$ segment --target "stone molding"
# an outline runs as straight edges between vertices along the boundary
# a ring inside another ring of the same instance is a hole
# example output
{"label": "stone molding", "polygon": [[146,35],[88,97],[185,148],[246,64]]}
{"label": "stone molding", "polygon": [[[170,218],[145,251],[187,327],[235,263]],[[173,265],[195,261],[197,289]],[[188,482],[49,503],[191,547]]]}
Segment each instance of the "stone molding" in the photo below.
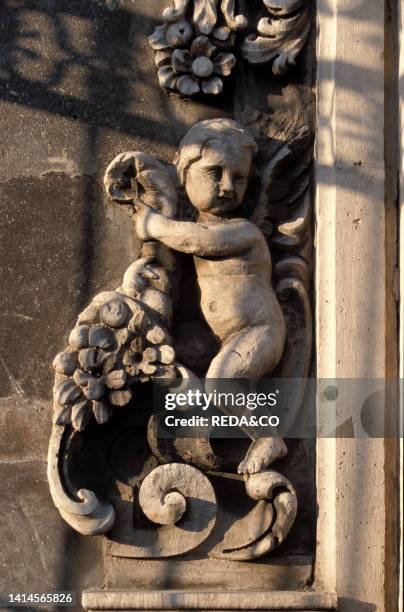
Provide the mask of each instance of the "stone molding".
{"label": "stone molding", "polygon": [[[398,375],[394,274],[396,219],[390,212],[395,205],[390,182],[394,172],[394,164],[388,160],[389,130],[388,98],[385,89],[391,77],[388,50],[391,40],[384,1],[318,0],[318,107],[316,173],[317,264],[316,269],[318,378],[394,378]],[[396,564],[392,547],[397,536],[396,493],[394,466],[396,459],[393,439],[342,438],[318,440],[317,451],[318,518],[315,581],[317,588],[334,590],[338,596],[338,609],[347,612],[370,610],[396,612],[398,603],[393,583]],[[336,408],[347,424],[353,411],[350,406],[337,404]],[[386,398],[386,404],[394,413],[396,403]]]}
{"label": "stone molding", "polygon": [[268,612],[277,610],[306,611],[336,610],[336,598],[333,593],[323,592],[281,591],[239,591],[223,592],[211,590],[189,591],[166,590],[152,591],[111,591],[89,590],[83,592],[82,603],[84,609],[89,611],[96,610],[131,610],[135,611],[160,610],[170,611],[185,610],[210,610],[231,612],[229,610],[260,610]]}

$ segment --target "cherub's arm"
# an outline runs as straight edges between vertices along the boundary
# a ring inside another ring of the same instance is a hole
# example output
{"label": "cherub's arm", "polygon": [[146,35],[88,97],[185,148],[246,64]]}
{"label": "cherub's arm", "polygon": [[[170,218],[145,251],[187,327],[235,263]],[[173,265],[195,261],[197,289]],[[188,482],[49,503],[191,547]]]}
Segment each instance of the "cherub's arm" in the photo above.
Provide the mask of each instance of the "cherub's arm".
{"label": "cherub's arm", "polygon": [[243,220],[214,225],[207,227],[200,223],[172,220],[158,213],[143,204],[138,207],[138,211],[134,216],[137,235],[142,239],[155,239],[175,250],[200,256],[213,256],[230,255],[244,250],[252,245],[257,239],[259,230],[252,224]]}

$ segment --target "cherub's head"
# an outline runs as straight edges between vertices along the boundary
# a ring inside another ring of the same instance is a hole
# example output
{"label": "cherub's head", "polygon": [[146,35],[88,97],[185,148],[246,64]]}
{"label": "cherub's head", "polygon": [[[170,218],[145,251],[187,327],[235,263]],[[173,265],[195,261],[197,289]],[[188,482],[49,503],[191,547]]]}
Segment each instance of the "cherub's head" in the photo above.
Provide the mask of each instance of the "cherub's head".
{"label": "cherub's head", "polygon": [[225,215],[239,207],[243,201],[249,179],[253,155],[257,151],[257,146],[253,138],[244,128],[234,121],[226,119],[215,119],[199,122],[191,128],[182,140],[174,161],[182,184],[191,202],[199,211],[219,216]]}

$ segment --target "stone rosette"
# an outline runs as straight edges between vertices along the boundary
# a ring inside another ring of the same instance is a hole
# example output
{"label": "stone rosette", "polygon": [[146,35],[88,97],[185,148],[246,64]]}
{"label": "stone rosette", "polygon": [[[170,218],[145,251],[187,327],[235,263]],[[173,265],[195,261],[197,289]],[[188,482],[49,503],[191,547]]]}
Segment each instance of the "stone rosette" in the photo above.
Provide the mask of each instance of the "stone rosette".
{"label": "stone rosette", "polygon": [[205,35],[195,36],[192,26],[184,20],[174,24],[158,26],[149,38],[149,43],[156,53],[155,62],[158,68],[158,77],[160,86],[169,90],[177,92],[184,96],[193,96],[199,93],[210,95],[219,95],[223,89],[223,79],[229,76],[236,64],[235,54],[222,50],[233,46],[234,36],[230,29],[225,27],[215,29],[209,37]]}

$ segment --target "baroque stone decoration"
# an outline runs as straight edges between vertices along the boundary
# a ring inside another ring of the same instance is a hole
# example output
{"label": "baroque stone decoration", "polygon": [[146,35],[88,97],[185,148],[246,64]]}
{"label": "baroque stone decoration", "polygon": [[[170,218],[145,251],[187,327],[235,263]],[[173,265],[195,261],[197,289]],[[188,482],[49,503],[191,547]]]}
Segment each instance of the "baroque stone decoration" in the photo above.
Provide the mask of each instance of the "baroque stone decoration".
{"label": "baroque stone decoration", "polygon": [[[236,121],[220,118],[196,123],[183,138],[172,164],[165,164],[142,152],[126,152],[115,157],[106,170],[104,182],[109,201],[128,210],[142,247],[138,259],[128,267],[118,288],[97,295],[80,315],[69,336],[68,347],[55,357],[54,418],[48,458],[48,476],[53,500],[66,522],[83,535],[108,534],[111,555],[136,558],[153,558],[183,555],[196,548],[208,557],[244,562],[270,553],[286,539],[297,515],[297,495],[291,480],[270,466],[285,457],[288,448],[278,433],[262,438],[252,426],[244,429],[251,443],[238,460],[239,448],[233,446],[233,456],[222,456],[210,437],[165,439],[151,408],[150,385],[162,385],[176,391],[200,385],[202,379],[207,388],[225,379],[257,379],[268,375],[298,379],[302,382],[291,389],[285,421],[294,418],[302,401],[310,363],[312,335],[308,264],[303,254],[310,237],[310,189],[311,131],[303,126],[276,154],[257,167],[258,145],[248,130]],[[177,326],[175,319],[181,291],[187,279],[181,272],[182,258],[190,258],[195,266],[201,321]],[[102,449],[108,448],[106,466],[99,464],[101,482],[115,478],[110,499],[84,486],[87,472],[79,460],[93,434]],[[135,446],[137,451],[134,467],[121,466],[122,451]],[[228,507],[229,500],[237,498],[237,507]]]}
{"label": "baroque stone decoration", "polygon": [[[155,62],[158,69],[158,78],[160,86],[185,96],[193,96],[200,93],[208,95],[219,95],[223,90],[223,79],[230,76],[236,64],[237,32],[248,29],[248,15],[237,14],[237,0],[174,0],[174,6],[163,11],[164,24],[157,26],[153,33],[149,38],[149,44],[155,52]],[[241,52],[245,60],[251,64],[264,64],[272,61],[272,73],[278,76],[284,74],[295,61],[306,42],[311,26],[310,0],[262,0],[265,10],[269,16],[261,17],[252,32],[247,34],[241,44]]]}
{"label": "baroque stone decoration", "polygon": [[261,18],[256,27],[256,34],[248,34],[241,45],[243,57],[251,64],[262,64],[272,61],[272,73],[277,76],[285,74],[290,67],[295,64],[296,59],[306,43],[311,27],[311,12],[309,0],[263,0],[269,16]]}

